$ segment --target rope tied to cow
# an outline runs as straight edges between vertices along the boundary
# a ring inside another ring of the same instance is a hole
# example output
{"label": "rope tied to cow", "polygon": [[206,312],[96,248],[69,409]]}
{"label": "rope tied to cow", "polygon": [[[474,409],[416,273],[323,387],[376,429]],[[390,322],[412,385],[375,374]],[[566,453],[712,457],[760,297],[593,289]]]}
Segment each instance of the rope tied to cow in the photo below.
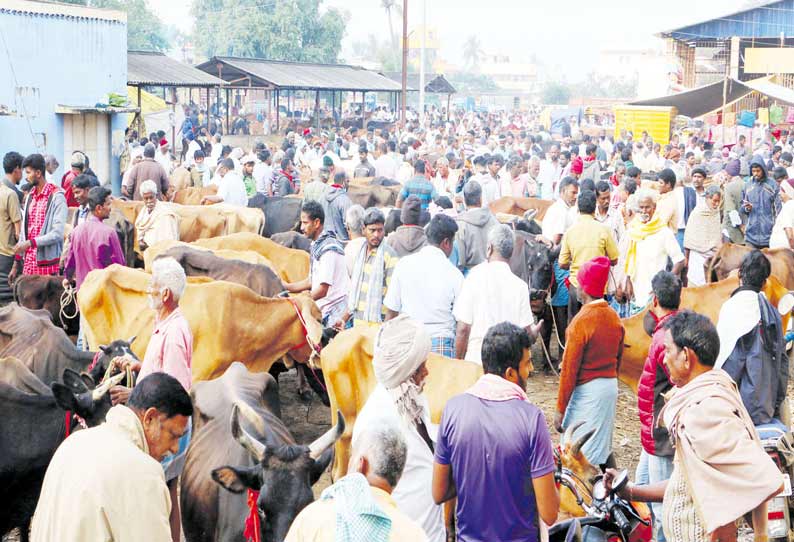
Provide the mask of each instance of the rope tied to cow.
{"label": "rope tied to cow", "polygon": [[[79,307],[76,301],[77,292],[75,288],[69,285],[64,288],[64,292],[60,295],[60,304],[59,317],[63,328],[66,329],[66,325],[65,320],[71,320],[77,317],[79,313]],[[74,314],[70,315],[67,313],[68,307],[74,302]]]}

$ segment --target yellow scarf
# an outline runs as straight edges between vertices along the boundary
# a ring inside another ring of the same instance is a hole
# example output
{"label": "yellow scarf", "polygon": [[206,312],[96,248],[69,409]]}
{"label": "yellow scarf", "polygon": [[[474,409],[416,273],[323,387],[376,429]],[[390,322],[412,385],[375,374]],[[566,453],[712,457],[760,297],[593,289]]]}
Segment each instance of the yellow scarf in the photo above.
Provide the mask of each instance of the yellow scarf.
{"label": "yellow scarf", "polygon": [[634,278],[637,268],[637,246],[639,242],[656,233],[662,230],[666,225],[661,222],[658,214],[654,213],[653,217],[646,223],[641,222],[639,218],[635,218],[631,223],[628,230],[629,242],[628,248],[625,260],[625,268],[626,274],[630,277]]}

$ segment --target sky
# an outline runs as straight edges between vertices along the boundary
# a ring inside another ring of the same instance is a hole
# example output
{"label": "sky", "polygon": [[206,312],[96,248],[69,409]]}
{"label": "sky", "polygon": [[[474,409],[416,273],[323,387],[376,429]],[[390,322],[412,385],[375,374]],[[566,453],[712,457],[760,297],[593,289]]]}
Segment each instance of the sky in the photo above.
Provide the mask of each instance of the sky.
{"label": "sky", "polygon": [[[442,45],[441,56],[450,63],[462,64],[462,45],[470,35],[477,35],[485,52],[508,55],[517,61],[528,60],[533,53],[547,65],[560,67],[566,79],[573,81],[592,70],[596,63],[599,49],[638,49],[663,46],[652,34],[665,30],[734,12],[747,5],[748,0],[668,0],[664,2],[631,2],[612,0],[597,3],[590,0],[570,0],[564,1],[528,0],[409,0],[409,29],[422,23],[422,2],[427,1],[427,25],[437,28]],[[365,41],[370,33],[385,39],[388,35],[388,20],[379,0],[324,0],[322,5],[347,10],[351,15],[343,45],[342,56],[349,56],[353,41]],[[193,0],[148,0],[149,4],[165,23],[176,26],[186,34],[191,28],[190,6]],[[401,22],[395,18],[395,24],[398,28]]]}

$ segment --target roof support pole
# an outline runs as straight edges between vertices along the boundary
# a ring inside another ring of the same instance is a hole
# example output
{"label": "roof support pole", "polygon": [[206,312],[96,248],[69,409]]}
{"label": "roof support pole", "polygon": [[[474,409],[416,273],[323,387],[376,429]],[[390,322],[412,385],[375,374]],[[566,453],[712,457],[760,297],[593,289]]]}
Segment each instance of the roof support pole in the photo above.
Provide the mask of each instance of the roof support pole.
{"label": "roof support pole", "polygon": [[320,130],[321,125],[320,118],[320,91],[317,89],[315,97],[315,106],[316,124],[318,135]]}
{"label": "roof support pole", "polygon": [[226,106],[225,111],[226,115],[226,133],[231,135],[230,120],[230,89],[226,88]]}
{"label": "roof support pole", "polygon": [[450,119],[450,110],[451,94],[448,93],[447,96],[447,121],[451,120]]}
{"label": "roof support pole", "polygon": [[403,20],[402,61],[402,92],[401,115],[401,119],[404,128],[406,120],[407,87],[408,52],[408,0],[403,0]]}
{"label": "roof support pole", "polygon": [[280,101],[280,94],[279,90],[276,90],[276,132],[278,133],[280,129],[280,113],[279,109]]}

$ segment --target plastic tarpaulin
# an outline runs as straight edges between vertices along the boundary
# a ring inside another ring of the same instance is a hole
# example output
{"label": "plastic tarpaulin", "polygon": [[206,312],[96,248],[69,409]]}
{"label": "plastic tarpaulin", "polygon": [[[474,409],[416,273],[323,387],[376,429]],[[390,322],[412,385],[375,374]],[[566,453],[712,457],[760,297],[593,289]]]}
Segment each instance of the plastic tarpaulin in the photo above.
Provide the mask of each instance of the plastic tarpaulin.
{"label": "plastic tarpaulin", "polygon": [[[724,81],[720,81],[690,90],[675,94],[657,98],[633,102],[628,105],[637,106],[669,106],[676,107],[679,114],[692,118],[700,117],[706,114],[720,109],[723,104]],[[729,104],[740,99],[754,90],[744,83],[729,77],[726,103]]]}

